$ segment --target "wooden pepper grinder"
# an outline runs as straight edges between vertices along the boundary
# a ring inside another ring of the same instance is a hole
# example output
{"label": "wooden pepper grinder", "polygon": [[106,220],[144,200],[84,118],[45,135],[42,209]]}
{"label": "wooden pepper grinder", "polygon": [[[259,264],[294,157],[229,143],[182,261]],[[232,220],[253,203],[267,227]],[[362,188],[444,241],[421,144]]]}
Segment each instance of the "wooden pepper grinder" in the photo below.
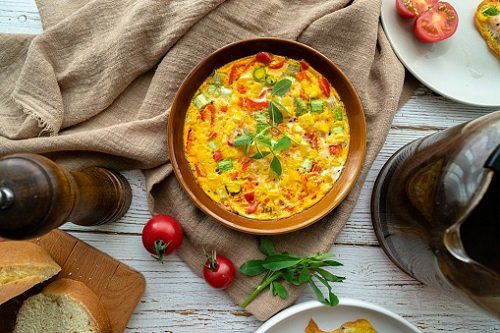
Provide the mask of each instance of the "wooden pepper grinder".
{"label": "wooden pepper grinder", "polygon": [[131,202],[131,191],[129,183],[121,174],[99,167],[92,167],[80,171],[70,172],[49,159],[38,154],[15,154],[0,158],[0,237],[15,239],[23,239],[32,238],[42,235],[67,222],[71,222],[79,225],[90,226],[99,225],[120,219],[127,211]]}

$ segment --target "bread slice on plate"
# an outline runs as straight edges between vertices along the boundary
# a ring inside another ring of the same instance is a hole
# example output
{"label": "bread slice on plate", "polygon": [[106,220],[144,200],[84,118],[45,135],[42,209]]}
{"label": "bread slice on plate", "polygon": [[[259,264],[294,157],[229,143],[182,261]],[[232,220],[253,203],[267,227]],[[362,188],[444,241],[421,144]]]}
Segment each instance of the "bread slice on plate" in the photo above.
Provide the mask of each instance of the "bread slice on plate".
{"label": "bread slice on plate", "polygon": [[500,0],[483,0],[478,6],[475,13],[475,20],[474,18],[475,25],[478,30],[490,49],[496,56],[500,58]]}
{"label": "bread slice on plate", "polygon": [[0,304],[5,302],[57,274],[62,269],[44,249],[34,243],[27,241],[2,241],[0,244]]}
{"label": "bread slice on plate", "polygon": [[111,332],[111,326],[105,310],[95,293],[83,283],[79,281],[62,278],[51,283],[43,289],[41,293],[32,296],[25,300],[18,313],[14,330],[14,333],[31,333],[40,332],[63,333],[106,333]]}

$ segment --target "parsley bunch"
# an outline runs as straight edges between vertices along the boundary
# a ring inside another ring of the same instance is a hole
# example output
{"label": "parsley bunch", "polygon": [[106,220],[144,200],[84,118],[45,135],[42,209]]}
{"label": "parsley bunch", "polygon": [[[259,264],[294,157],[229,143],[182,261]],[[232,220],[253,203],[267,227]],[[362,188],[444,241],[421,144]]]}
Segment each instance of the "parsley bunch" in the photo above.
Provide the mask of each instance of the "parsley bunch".
{"label": "parsley bunch", "polygon": [[[341,282],[345,280],[345,277],[336,276],[322,267],[330,267],[341,266],[342,264],[336,261],[332,260],[333,254],[327,253],[301,257],[289,254],[285,252],[277,253],[271,240],[266,237],[261,237],[259,245],[259,250],[267,256],[263,259],[250,260],[241,265],[240,272],[249,276],[256,276],[261,274],[265,274],[263,279],[256,289],[250,294],[242,304],[244,309],[260,292],[269,287],[273,295],[285,299],[288,297],[288,292],[284,286],[284,282],[297,286],[305,284],[309,284],[318,300],[323,303],[332,306],[337,305],[339,301],[337,296],[333,292],[329,282]],[[316,280],[328,288],[328,295],[326,298],[318,287],[314,280]]]}

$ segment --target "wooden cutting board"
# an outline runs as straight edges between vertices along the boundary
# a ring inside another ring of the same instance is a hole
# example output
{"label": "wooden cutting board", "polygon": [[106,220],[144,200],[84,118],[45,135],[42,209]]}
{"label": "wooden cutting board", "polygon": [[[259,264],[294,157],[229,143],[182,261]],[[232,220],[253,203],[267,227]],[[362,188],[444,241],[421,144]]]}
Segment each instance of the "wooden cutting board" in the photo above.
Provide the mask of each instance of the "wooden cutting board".
{"label": "wooden cutting board", "polygon": [[45,249],[62,268],[59,274],[55,277],[41,285],[35,287],[21,295],[0,306],[0,332],[11,332],[15,323],[15,317],[24,299],[38,292],[47,284],[59,278],[69,278],[83,282],[96,293],[106,310],[110,320],[113,333],[122,333],[141,298],[145,289],[145,280],[142,274],[125,265],[119,261],[61,230],[56,229],[41,237],[31,240]]}

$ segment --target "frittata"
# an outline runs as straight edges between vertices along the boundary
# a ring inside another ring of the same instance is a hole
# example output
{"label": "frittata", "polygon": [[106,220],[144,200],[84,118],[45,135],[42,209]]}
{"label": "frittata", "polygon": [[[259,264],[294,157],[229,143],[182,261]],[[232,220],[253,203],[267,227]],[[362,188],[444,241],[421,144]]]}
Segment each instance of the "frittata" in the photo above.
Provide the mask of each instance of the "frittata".
{"label": "frittata", "polygon": [[209,197],[230,211],[249,218],[261,220],[272,220],[290,216],[307,209],[324,197],[341,174],[349,152],[350,130],[346,110],[337,92],[330,82],[304,60],[298,60],[265,52],[236,60],[219,68],[202,83],[193,97],[185,117],[184,132],[185,155],[198,183]]}
{"label": "frittata", "polygon": [[305,330],[305,333],[378,333],[368,320],[364,319],[360,319],[342,324],[340,327],[332,331],[324,331],[319,328],[316,322],[311,318]]}
{"label": "frittata", "polygon": [[483,0],[478,6],[475,13],[475,25],[478,30],[490,49],[496,56],[500,58],[500,0]]}

